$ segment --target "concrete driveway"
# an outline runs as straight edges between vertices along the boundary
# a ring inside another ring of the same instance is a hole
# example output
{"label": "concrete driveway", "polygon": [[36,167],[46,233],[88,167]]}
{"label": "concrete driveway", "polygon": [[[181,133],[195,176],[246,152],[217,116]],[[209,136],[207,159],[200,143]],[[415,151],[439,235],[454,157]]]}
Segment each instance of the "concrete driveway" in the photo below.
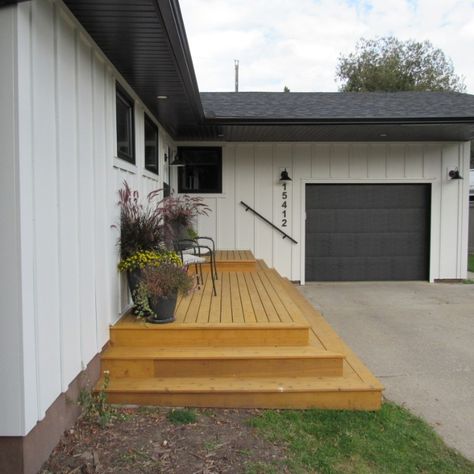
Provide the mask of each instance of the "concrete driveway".
{"label": "concrete driveway", "polygon": [[474,284],[433,284],[422,282],[349,282],[345,283],[308,283],[299,289],[323,314],[328,321],[386,387],[385,397],[405,406],[429,422],[449,445],[457,449],[468,458],[474,460]]}

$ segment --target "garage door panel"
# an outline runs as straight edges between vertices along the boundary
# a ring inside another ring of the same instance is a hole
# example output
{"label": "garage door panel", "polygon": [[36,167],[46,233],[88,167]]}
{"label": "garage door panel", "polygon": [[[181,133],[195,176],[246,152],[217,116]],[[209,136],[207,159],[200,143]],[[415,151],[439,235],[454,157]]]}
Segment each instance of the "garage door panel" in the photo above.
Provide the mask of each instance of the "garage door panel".
{"label": "garage door panel", "polygon": [[323,257],[319,258],[312,258],[307,261],[306,268],[306,272],[314,275],[314,281],[387,281],[387,273],[398,276],[397,280],[421,280],[426,278],[425,273],[423,270],[424,259],[419,257],[397,257],[365,258],[357,257],[349,259],[343,259],[335,257]]}
{"label": "garage door panel", "polygon": [[426,209],[422,208],[413,208],[409,209],[334,209],[336,210],[325,209],[315,210],[317,209],[308,210],[306,217],[307,221],[307,232],[312,233],[326,232],[331,233],[343,233],[356,231],[361,233],[376,232],[413,232],[424,231],[426,224],[425,220],[426,216]]}
{"label": "garage door panel", "polygon": [[[382,185],[377,184],[369,185],[353,184],[355,185],[343,184],[341,185],[308,185],[309,187],[316,186],[320,189],[311,190],[311,195],[307,197],[307,204],[309,209],[314,208],[311,204],[315,203],[319,209],[397,209],[412,208],[414,202],[422,203],[426,203],[427,197],[423,188],[426,185]],[[406,187],[402,192],[396,188],[400,186]],[[339,188],[344,188],[343,193]]]}
{"label": "garage door panel", "polygon": [[312,244],[308,249],[306,253],[307,257],[332,257],[336,256],[341,257],[356,257],[362,255],[369,257],[398,256],[416,256],[424,252],[426,244],[425,240],[416,232],[414,233],[379,233],[351,234],[347,233],[343,234],[320,233],[316,234],[308,234]]}
{"label": "garage door panel", "polygon": [[429,267],[429,232],[430,186],[417,184],[347,184],[336,185],[306,185],[306,280],[326,281],[351,280],[408,280],[427,279]]}

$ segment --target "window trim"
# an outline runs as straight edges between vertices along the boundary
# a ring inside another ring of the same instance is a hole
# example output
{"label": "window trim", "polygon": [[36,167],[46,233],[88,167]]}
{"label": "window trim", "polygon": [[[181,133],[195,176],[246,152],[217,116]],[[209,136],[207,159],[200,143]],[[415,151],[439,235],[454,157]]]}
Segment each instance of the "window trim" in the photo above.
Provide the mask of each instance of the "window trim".
{"label": "window trim", "polygon": [[[153,121],[149,115],[145,111],[144,116],[144,125],[143,129],[144,137],[144,168],[149,172],[155,175],[159,175],[159,135],[159,128],[157,124]],[[152,127],[156,133],[156,170],[151,169],[147,167],[146,156],[146,129],[147,125]]]}
{"label": "window trim", "polygon": [[[206,191],[198,190],[187,190],[181,189],[180,171],[178,169],[178,183],[177,181],[178,194],[200,194],[208,196],[221,196],[223,193],[223,155],[222,146],[178,146],[178,153],[180,157],[183,149],[192,150],[210,150],[214,151],[219,150],[219,157],[220,159],[218,165],[218,182],[214,189]],[[185,168],[190,165],[185,165],[184,169]],[[185,156],[181,158],[185,160]]]}
{"label": "window trim", "polygon": [[117,81],[116,83],[116,104],[118,99],[123,103],[129,108],[130,122],[129,126],[131,154],[126,153],[119,149],[118,142],[118,132],[117,127],[118,123],[117,116],[117,107],[115,117],[116,123],[116,137],[117,157],[135,166],[136,162],[135,137],[135,103],[133,99]]}

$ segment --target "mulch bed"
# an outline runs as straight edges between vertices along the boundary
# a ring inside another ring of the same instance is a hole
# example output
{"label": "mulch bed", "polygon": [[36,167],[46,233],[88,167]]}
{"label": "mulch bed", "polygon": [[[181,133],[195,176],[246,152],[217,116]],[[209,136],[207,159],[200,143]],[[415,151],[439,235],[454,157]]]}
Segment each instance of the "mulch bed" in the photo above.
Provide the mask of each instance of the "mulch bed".
{"label": "mulch bed", "polygon": [[175,424],[166,417],[170,409],[150,407],[119,408],[119,418],[104,427],[85,419],[79,419],[74,428],[66,432],[41,471],[42,474],[53,473],[81,474],[102,473],[181,473],[185,474],[200,473],[240,473],[285,472],[284,462],[286,458],[286,450],[284,446],[278,446],[262,438],[248,422],[249,419],[258,415],[258,410],[212,409],[195,409],[196,421],[189,424]]}

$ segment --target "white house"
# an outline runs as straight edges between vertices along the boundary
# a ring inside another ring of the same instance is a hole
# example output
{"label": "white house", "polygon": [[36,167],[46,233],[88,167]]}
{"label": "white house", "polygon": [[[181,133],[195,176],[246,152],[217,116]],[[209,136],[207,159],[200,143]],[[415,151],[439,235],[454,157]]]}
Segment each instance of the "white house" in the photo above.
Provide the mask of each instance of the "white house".
{"label": "white house", "polygon": [[[84,380],[98,378],[98,356],[109,337],[108,327],[129,307],[128,289],[117,273],[117,191],[124,179],[143,194],[167,185],[178,192],[202,194],[213,213],[199,220],[199,234],[214,236],[220,249],[248,249],[293,281],[383,279],[457,280],[467,277],[469,179],[456,179],[457,174],[469,176],[470,139],[474,138],[474,95],[447,93],[384,93],[362,94],[320,93],[199,93],[177,0],[54,0],[0,1],[0,134],[2,169],[0,191],[0,286],[2,306],[0,340],[0,472],[35,472],[77,415],[77,406],[72,402]],[[168,166],[177,153],[188,164],[180,169]],[[274,228],[247,208],[251,208],[278,227]],[[285,169],[292,181],[279,181]]]}

